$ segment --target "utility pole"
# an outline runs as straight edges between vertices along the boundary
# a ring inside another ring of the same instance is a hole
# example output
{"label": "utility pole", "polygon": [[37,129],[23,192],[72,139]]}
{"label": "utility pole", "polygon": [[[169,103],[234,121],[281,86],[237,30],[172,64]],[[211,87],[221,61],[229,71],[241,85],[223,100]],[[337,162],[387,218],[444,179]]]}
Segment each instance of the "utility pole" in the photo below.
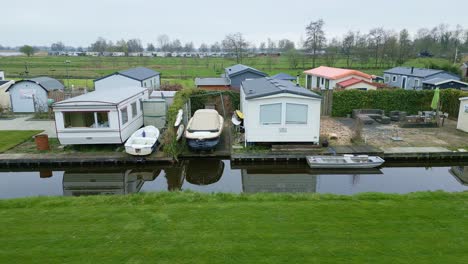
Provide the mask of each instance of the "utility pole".
{"label": "utility pole", "polygon": [[64,62],[66,65],[67,81],[67,85],[68,89],[70,87],[69,82],[69,72],[68,67],[71,62],[70,60],[67,60]]}

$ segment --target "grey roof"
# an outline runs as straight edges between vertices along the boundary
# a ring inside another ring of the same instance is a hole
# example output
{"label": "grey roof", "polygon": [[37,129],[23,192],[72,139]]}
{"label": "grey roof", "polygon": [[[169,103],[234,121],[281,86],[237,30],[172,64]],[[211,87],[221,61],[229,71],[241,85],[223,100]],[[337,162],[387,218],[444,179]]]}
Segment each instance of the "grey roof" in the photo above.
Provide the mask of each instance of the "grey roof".
{"label": "grey roof", "polygon": [[100,80],[116,74],[124,76],[138,81],[142,81],[155,76],[160,75],[160,73],[151,69],[144,67],[135,67],[137,68],[126,69],[128,70],[123,70],[104,76],[93,81],[98,81]]}
{"label": "grey roof", "polygon": [[195,85],[198,86],[222,86],[220,85],[229,86],[230,84],[230,80],[227,78],[195,78]]}
{"label": "grey roof", "polygon": [[134,68],[120,71],[118,73],[125,76],[142,81],[155,76],[160,75],[160,73],[148,68],[142,67],[138,67]]}
{"label": "grey roof", "polygon": [[111,92],[105,89],[91,92],[75,97],[55,103],[53,107],[68,106],[78,106],[101,105],[117,105],[129,98],[144,92],[148,89],[139,87],[123,87],[111,91]]}
{"label": "grey roof", "polygon": [[238,64],[233,66],[225,68],[225,71],[226,75],[230,77],[235,76],[241,74],[245,72],[252,72],[265,77],[268,76],[267,74],[256,69],[242,64]]}
{"label": "grey roof", "polygon": [[43,77],[38,77],[29,79],[27,80],[35,82],[37,83],[42,86],[42,87],[48,91],[59,90],[63,90],[65,86],[56,79],[49,77],[44,77],[46,76]]}
{"label": "grey roof", "polygon": [[322,97],[308,90],[289,81],[279,80],[273,79],[269,77],[265,77],[267,78],[250,79],[243,81],[241,85],[247,100],[250,99],[268,96],[277,94],[286,93],[294,94],[309,97],[321,99]]}
{"label": "grey roof", "polygon": [[[17,84],[21,82],[32,82],[37,84],[45,90],[48,91],[60,90],[64,90],[64,85],[57,80],[53,78],[43,76],[45,77],[39,77],[21,80],[16,82],[15,84]],[[16,85],[12,85],[5,91],[7,91],[15,86]]]}
{"label": "grey roof", "polygon": [[413,76],[423,78],[443,72],[445,72],[443,70],[439,70],[422,68],[413,68],[413,74],[412,71],[411,73],[412,69],[411,67],[397,67],[384,71],[384,73],[395,74],[400,75]]}
{"label": "grey roof", "polygon": [[423,82],[424,84],[437,85],[438,85],[449,82],[458,82],[456,83],[464,84],[468,86],[468,83],[463,82],[458,80],[453,79],[439,78],[432,78],[432,79],[424,81]]}
{"label": "grey roof", "polygon": [[281,80],[287,80],[291,81],[296,80],[296,77],[294,77],[288,74],[284,73],[279,73],[275,75],[270,78]]}

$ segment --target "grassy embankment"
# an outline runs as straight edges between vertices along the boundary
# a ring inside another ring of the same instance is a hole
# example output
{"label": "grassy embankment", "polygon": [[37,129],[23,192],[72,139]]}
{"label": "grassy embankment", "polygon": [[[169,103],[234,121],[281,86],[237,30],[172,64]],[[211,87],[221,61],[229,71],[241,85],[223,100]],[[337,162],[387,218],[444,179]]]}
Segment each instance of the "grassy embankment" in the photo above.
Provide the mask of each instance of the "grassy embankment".
{"label": "grassy embankment", "polygon": [[24,130],[20,131],[14,130],[0,130],[0,153],[1,153],[18,145],[26,141],[32,141],[31,137],[43,131],[38,130]]}
{"label": "grassy embankment", "polygon": [[348,197],[342,196],[309,194],[299,195],[282,195],[268,194],[244,195],[181,193],[163,193],[120,196],[33,198],[0,201],[0,258],[2,263],[118,263],[467,263],[468,225],[466,218],[468,193],[452,194],[438,192],[403,195],[366,194]]}
{"label": "grassy embankment", "polygon": [[[0,57],[0,68],[4,70],[8,78],[22,79],[25,69],[25,64],[28,65],[29,76],[46,75],[60,79],[66,86],[85,87],[92,89],[94,79],[122,69],[139,66],[150,67],[162,73],[162,82],[179,83],[187,87],[193,87],[195,77],[215,77],[220,75],[225,67],[236,64],[236,60],[229,58],[154,58],[132,57],[69,57],[47,56],[35,56],[31,57]],[[293,75],[302,74],[303,70],[311,68],[311,60],[301,61],[296,69],[292,69],[286,56],[271,58],[264,57],[244,58],[243,63],[266,72],[271,75],[283,72]],[[371,74],[381,75],[385,69],[390,69],[391,65],[376,67],[371,63],[355,63],[351,66]],[[409,61],[404,65],[418,67],[425,67],[430,61],[436,64],[445,64],[449,62],[442,59],[415,59]],[[346,60],[341,58],[336,60],[333,66],[338,67],[346,67]],[[317,60],[317,65],[328,65],[324,58]],[[68,66],[68,75],[65,60],[72,61]],[[67,75],[70,79],[67,82]]]}

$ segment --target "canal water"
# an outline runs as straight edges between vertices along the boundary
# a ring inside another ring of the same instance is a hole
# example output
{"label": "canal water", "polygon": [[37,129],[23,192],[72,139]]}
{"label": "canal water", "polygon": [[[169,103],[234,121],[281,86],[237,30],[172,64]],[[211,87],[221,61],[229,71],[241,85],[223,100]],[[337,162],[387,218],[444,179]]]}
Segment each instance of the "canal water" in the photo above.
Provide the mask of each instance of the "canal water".
{"label": "canal water", "polygon": [[322,170],[311,170],[305,163],[271,164],[238,164],[232,165],[229,160],[187,160],[170,167],[153,167],[147,166],[125,167],[100,167],[21,169],[0,169],[0,199],[37,196],[71,196],[105,194],[127,194],[141,192],[153,192],[187,190],[210,193],[220,192],[231,193],[281,192],[326,193],[349,195],[365,192],[396,193],[407,193],[419,191],[432,191],[441,190],[449,192],[459,192],[468,190],[468,164],[445,164],[441,166],[429,167],[423,164],[390,164],[380,169],[344,171]]}

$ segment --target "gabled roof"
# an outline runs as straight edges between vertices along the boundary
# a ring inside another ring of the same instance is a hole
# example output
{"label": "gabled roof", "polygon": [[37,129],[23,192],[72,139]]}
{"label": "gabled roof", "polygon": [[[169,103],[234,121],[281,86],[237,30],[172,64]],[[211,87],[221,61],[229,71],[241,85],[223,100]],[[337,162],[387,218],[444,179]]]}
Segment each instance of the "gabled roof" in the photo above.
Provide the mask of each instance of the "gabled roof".
{"label": "gabled roof", "polygon": [[371,79],[371,75],[369,75],[360,71],[350,69],[334,68],[335,67],[320,66],[320,67],[305,71],[303,72],[307,75],[312,75],[322,77],[328,79],[335,80],[354,75],[355,76],[359,76],[370,80]]}
{"label": "gabled roof", "polygon": [[468,83],[463,82],[458,80],[453,79],[437,78],[433,78],[422,82],[425,84],[428,84],[436,86],[439,85],[450,82],[454,82],[462,84],[467,86],[468,88]]}
{"label": "gabled roof", "polygon": [[144,67],[135,67],[137,68],[126,69],[128,70],[123,70],[104,76],[93,81],[95,82],[100,80],[115,75],[120,75],[139,81],[143,81],[147,79],[155,76],[160,75],[160,73],[151,69]]}
{"label": "gabled roof", "polygon": [[288,74],[284,73],[279,73],[275,75],[270,78],[281,80],[285,80],[292,81],[296,80],[296,77],[294,77]]}
{"label": "gabled roof", "polygon": [[413,76],[423,78],[429,77],[429,76],[444,72],[443,70],[430,69],[424,68],[401,67],[400,67],[394,67],[394,68],[384,71],[384,73],[402,75],[409,76]]}
{"label": "gabled roof", "polygon": [[241,86],[244,92],[246,99],[251,99],[263,97],[278,94],[286,93],[299,95],[314,98],[321,99],[322,97],[312,92],[289,81],[279,80],[273,79],[269,77],[265,77],[267,78],[249,79],[242,82]]}
{"label": "gabled roof", "polygon": [[229,77],[231,77],[236,76],[245,72],[251,72],[265,77],[268,76],[267,74],[256,69],[242,64],[238,64],[227,68],[225,68],[225,75]]}
{"label": "gabled roof", "polygon": [[355,84],[361,83],[365,83],[370,85],[374,85],[373,83],[359,79],[355,78],[351,78],[349,79],[338,83],[336,84],[344,88],[351,86]]}
{"label": "gabled roof", "polygon": [[195,85],[198,86],[229,86],[230,84],[230,80],[227,78],[195,78]]}
{"label": "gabled roof", "polygon": [[59,107],[63,106],[67,107],[74,106],[102,105],[117,105],[126,100],[139,94],[143,93],[148,89],[139,87],[125,87],[121,88],[117,88],[110,93],[106,90],[99,90],[91,92],[75,97],[69,99],[54,103],[53,107]]}
{"label": "gabled roof", "polygon": [[[63,90],[64,90],[64,85],[54,78],[43,76],[44,77],[39,77],[21,80],[16,82],[15,84],[17,84],[23,82],[31,82],[37,84],[46,91]],[[16,85],[12,84],[6,91],[7,91]]]}

